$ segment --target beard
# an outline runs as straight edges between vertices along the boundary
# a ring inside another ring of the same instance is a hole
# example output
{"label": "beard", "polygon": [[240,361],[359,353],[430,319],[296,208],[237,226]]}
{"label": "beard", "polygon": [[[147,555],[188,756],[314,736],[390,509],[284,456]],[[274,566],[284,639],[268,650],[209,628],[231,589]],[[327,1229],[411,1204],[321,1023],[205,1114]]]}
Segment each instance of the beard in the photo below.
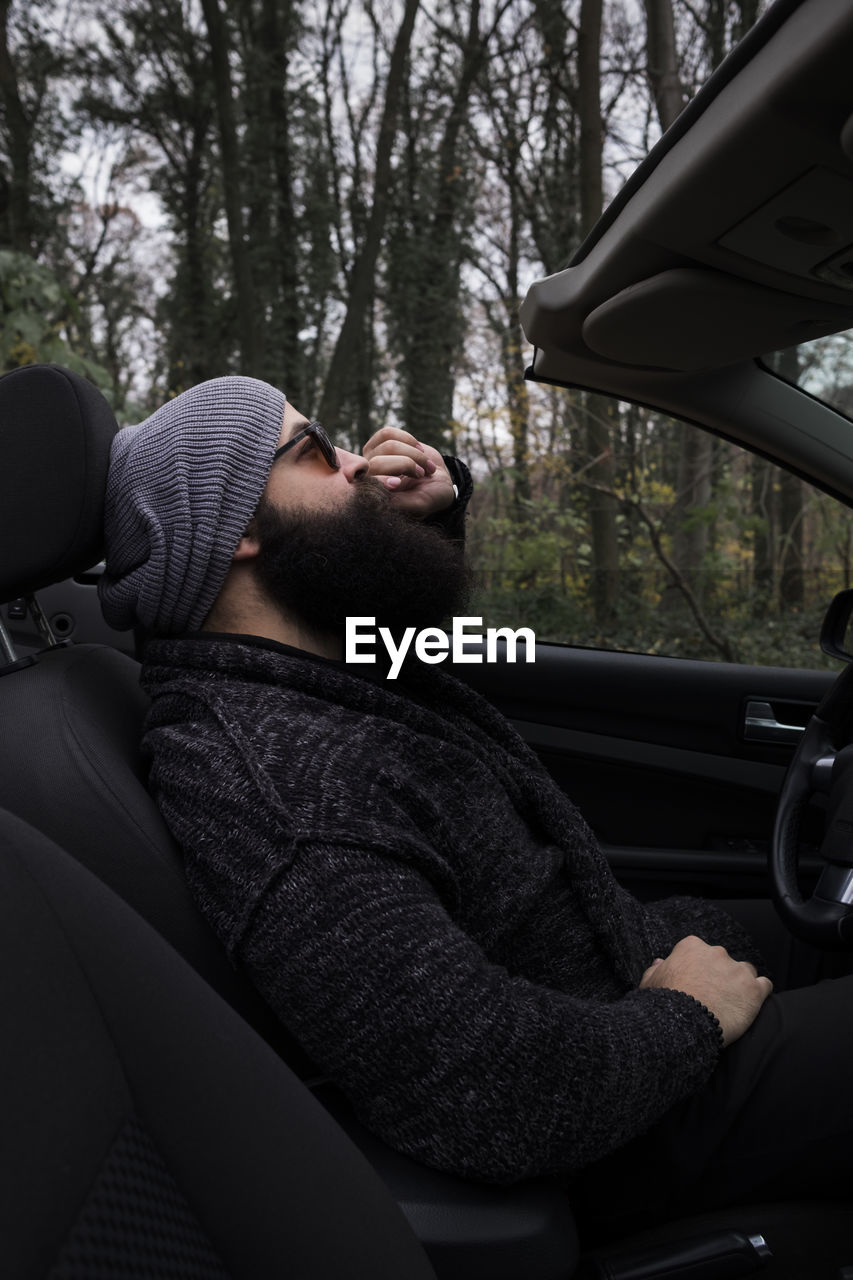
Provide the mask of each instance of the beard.
{"label": "beard", "polygon": [[426,525],[395,509],[382,482],[366,477],[354,481],[347,503],[332,511],[281,511],[263,497],[254,516],[254,530],[260,545],[255,568],[261,588],[282,612],[321,632],[343,634],[347,616],[372,616],[396,637],[408,627],[438,626],[446,618],[463,611],[471,588],[471,577],[465,565],[462,544],[449,539],[440,529]]}

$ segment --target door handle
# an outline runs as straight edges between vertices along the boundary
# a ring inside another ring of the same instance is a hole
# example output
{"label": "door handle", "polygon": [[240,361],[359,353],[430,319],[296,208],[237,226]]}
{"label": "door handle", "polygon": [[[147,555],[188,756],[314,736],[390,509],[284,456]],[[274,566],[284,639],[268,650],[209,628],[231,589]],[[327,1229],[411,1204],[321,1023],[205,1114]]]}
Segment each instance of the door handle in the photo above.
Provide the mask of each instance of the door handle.
{"label": "door handle", "polygon": [[804,732],[804,725],[788,724],[779,721],[769,701],[749,700],[746,705],[744,724],[744,738],[749,741],[772,742],[786,744],[796,743]]}

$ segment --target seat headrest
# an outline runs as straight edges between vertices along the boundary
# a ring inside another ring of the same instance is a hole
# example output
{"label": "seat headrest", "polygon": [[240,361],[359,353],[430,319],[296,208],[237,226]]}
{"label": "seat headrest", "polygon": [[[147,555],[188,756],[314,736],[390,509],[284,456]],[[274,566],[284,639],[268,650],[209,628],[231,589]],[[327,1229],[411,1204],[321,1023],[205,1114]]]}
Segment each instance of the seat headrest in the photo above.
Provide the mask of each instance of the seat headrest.
{"label": "seat headrest", "polygon": [[118,428],[112,411],[101,393],[82,376],[55,365],[31,365],[13,371],[0,378],[0,602],[28,594],[79,573],[97,563],[103,556],[104,499],[111,443]]}

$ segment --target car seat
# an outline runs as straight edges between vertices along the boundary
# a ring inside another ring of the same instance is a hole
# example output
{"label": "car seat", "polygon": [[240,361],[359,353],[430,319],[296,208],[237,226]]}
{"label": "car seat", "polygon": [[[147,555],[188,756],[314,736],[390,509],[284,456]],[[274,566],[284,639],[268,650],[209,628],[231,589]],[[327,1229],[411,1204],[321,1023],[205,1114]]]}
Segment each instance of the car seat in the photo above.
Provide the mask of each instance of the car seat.
{"label": "car seat", "polygon": [[0,1103],[4,1148],[0,1174],[0,1247],[6,1280],[95,1280],[127,1276],[181,1280],[298,1276],[310,1280],[427,1280],[435,1274],[400,1210],[368,1163],[289,1069],[134,911],[39,832],[12,815],[0,811],[0,999],[4,1041]]}

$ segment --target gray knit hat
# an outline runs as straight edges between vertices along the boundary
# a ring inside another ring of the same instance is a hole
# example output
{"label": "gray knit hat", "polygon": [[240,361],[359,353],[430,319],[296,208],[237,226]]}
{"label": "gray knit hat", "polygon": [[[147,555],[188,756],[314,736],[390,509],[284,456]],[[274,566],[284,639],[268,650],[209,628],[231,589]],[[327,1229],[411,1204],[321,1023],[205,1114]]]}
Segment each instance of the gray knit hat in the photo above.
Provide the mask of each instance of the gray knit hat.
{"label": "gray knit hat", "polygon": [[232,376],[211,380],[180,394],[139,425],[121,429],[113,440],[107,485],[105,519],[106,567],[98,589],[106,622],[121,630],[136,625],[163,635],[199,630],[224,582],[236,548],[263,492],[280,435],[286,397],[282,392],[256,379]]}

